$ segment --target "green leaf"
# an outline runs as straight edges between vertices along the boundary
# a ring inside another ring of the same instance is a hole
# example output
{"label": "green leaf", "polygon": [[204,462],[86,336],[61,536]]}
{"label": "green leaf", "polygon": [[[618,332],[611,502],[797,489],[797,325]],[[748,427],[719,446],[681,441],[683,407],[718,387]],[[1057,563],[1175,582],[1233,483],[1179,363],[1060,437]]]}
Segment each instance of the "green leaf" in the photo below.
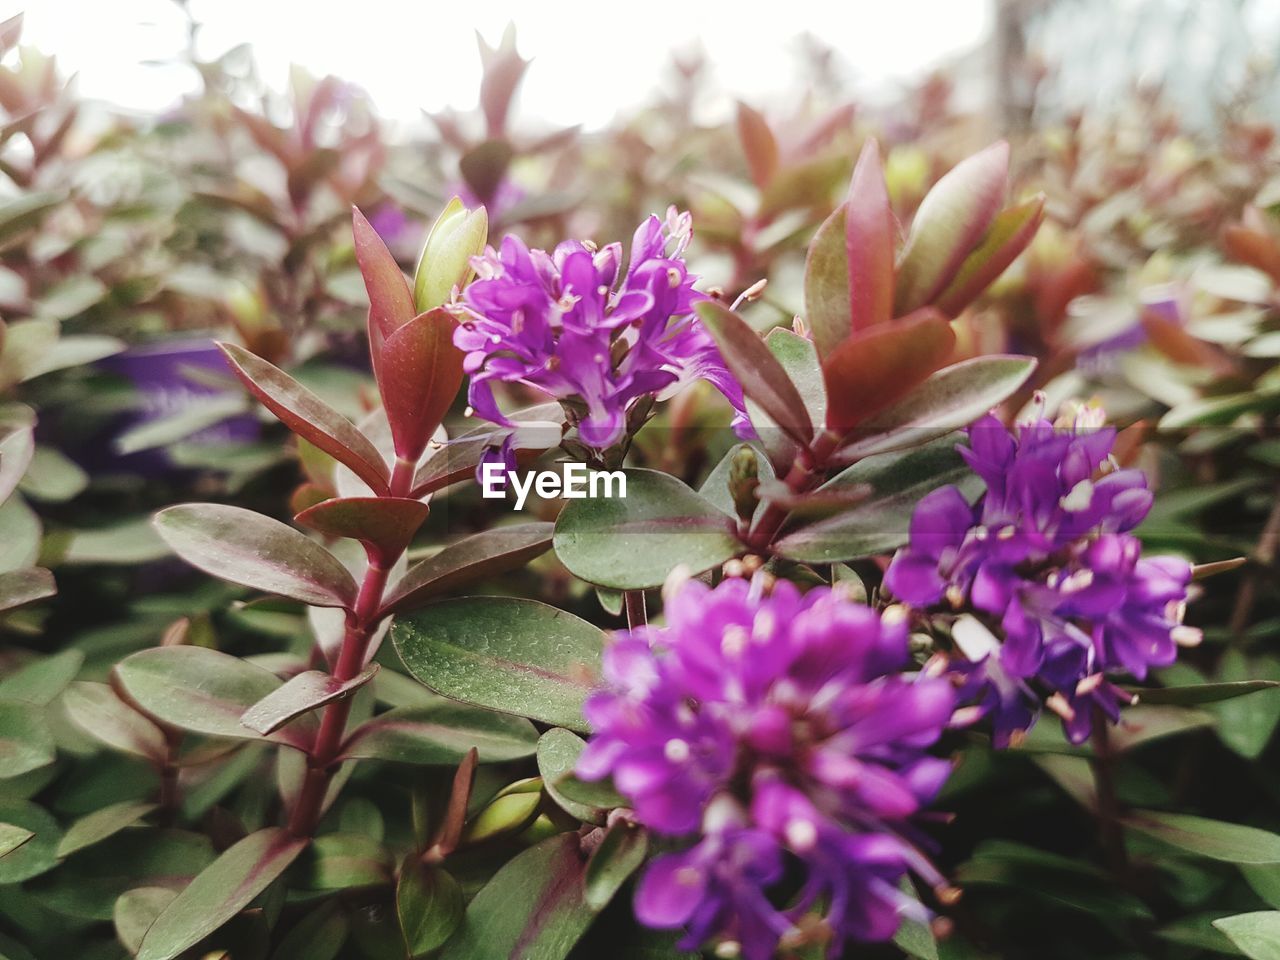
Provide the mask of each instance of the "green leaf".
{"label": "green leaf", "polygon": [[169,556],[171,551],[156,532],[149,517],[137,517],[109,524],[103,527],[70,531],[70,540],[62,555],[62,564],[67,565],[97,564],[135,566]]}
{"label": "green leaf", "polygon": [[841,449],[838,454],[846,463],[875,454],[917,445],[967,426],[1014,394],[1029,378],[1037,363],[1030,357],[994,355],[964,361],[944,368],[933,374],[901,401],[859,426],[859,439]]}
{"label": "green leaf", "polygon": [[352,608],[358,589],[350,573],[330,552],[291,527],[253,511],[227,505],[194,503],[167,508],[156,515],[154,523],[163,540],[184,560],[207,573],[238,584],[297,600],[311,605]]}
{"label": "green leaf", "polygon": [[56,855],[60,859],[105,839],[134,824],[156,809],[156,805],[148,802],[124,801],[97,810],[72,824],[64,834],[57,848]]}
{"label": "green leaf", "polygon": [[340,890],[358,887],[379,886],[389,883],[392,873],[392,861],[381,843],[374,838],[354,833],[329,833],[316,838],[298,864],[295,874],[298,886],[308,890]]}
{"label": "green leaf", "polygon": [[34,832],[23,827],[8,823],[0,822],[0,858],[3,858],[22,846],[35,836]]}
{"label": "green leaf", "polygon": [[294,676],[245,711],[241,718],[243,725],[264,736],[270,734],[299,716],[351,695],[377,674],[380,665],[373,663],[351,679],[344,681],[322,671],[308,670]]}
{"label": "green leaf", "polygon": [[343,759],[367,758],[426,765],[454,765],[460,762],[473,747],[478,750],[480,761],[487,763],[504,762],[530,756],[536,751],[537,731],[529,721],[522,718],[449,701],[428,706],[399,708],[375,717],[353,733],[341,750]]}
{"label": "green leaf", "polygon": [[[893,943],[906,954],[918,960],[939,960],[938,944],[929,925],[911,916],[903,916],[898,930],[893,939]],[[905,894],[913,899],[917,899],[915,890],[910,881],[904,877],[898,888]]]}
{"label": "green leaf", "polygon": [[[273,673],[239,658],[211,649],[187,646],[150,648],[131,655],[116,665],[113,671],[113,683],[125,698],[159,721],[186,730],[207,735],[243,739],[258,739],[259,734],[243,724],[241,717],[251,708],[282,686],[280,681]],[[305,750],[309,747],[316,725],[314,716],[304,715],[270,736],[273,740]]]}
{"label": "green leaf", "polygon": [[48,570],[41,568],[27,568],[0,574],[0,611],[10,610],[54,595],[57,591],[53,576]]}
{"label": "green leaf", "polygon": [[463,287],[472,273],[470,257],[482,255],[488,231],[488,215],[484,206],[468,211],[456,195],[445,207],[435,221],[424,244],[414,277],[414,303],[419,312],[443,305],[450,299],[455,286]]}
{"label": "green leaf", "polygon": [[820,489],[826,491],[866,484],[873,491],[867,498],[835,516],[801,528],[784,536],[775,547],[785,557],[807,563],[831,563],[888,553],[907,542],[912,513],[923,496],[946,484],[955,484],[969,501],[981,493],[982,483],[955,450],[956,436],[949,436],[905,452],[883,454],[862,460],[835,477]]}
{"label": "green leaf", "polygon": [[591,624],[559,609],[531,600],[491,597],[479,597],[445,601],[398,620],[391,628],[395,646],[409,673],[434,691],[460,701],[577,730],[587,729],[581,714],[582,703],[598,681],[603,632]]}
{"label": "green leaf", "polygon": [[[798,390],[783,367],[753,329],[733,311],[716,301],[705,301],[697,305],[697,313],[705,326],[715,339],[726,366],[741,384],[746,397],[758,404],[771,422],[797,443],[807,445],[812,438],[814,428]],[[770,424],[755,424],[758,431]]]}
{"label": "green leaf", "polygon": [[243,348],[233,344],[219,343],[235,373],[255,396],[290,429],[348,467],[377,493],[388,493],[388,472],[386,462],[371,441],[349,420],[288,374]]}
{"label": "green leaf", "polygon": [[0,503],[4,502],[19,485],[34,455],[33,427],[23,426],[9,432],[0,439]]}
{"label": "green leaf", "polygon": [[1213,925],[1229,938],[1233,944],[1252,960],[1280,960],[1280,911],[1260,911],[1214,920]]}
{"label": "green leaf", "polygon": [[1154,688],[1140,687],[1125,688],[1138,697],[1140,702],[1150,704],[1192,705],[1224,701],[1252,693],[1280,688],[1280,680],[1246,680],[1226,683],[1207,683],[1183,686]]}
{"label": "green leaf", "polygon": [[980,243],[998,212],[1007,186],[1009,155],[1009,144],[1001,141],[960,162],[939,180],[921,202],[913,219],[910,232],[898,262],[895,313],[901,315],[933,302],[954,277],[968,255]]}
{"label": "green leaf", "polygon": [[402,865],[396,891],[397,913],[409,958],[415,958],[428,953],[442,946],[459,926],[465,913],[465,902],[461,888],[451,875],[440,866],[421,863],[416,855],[409,855]]}
{"label": "green leaf", "polygon": [[308,839],[293,837],[278,827],[252,833],[229,848],[195,878],[159,915],[144,937],[137,955],[137,960],[171,960],[229,921],[275,880],[308,845]]}
{"label": "green leaf", "polygon": [[[1217,735],[1230,749],[1249,760],[1258,758],[1269,744],[1280,721],[1280,696],[1273,694],[1221,701],[1210,708],[1218,718]],[[1220,659],[1215,680],[1222,684],[1251,683],[1259,680],[1275,682],[1280,679],[1280,659],[1267,655],[1247,657],[1236,648],[1229,648]]]}
{"label": "green leaf", "polygon": [[33,835],[0,859],[0,885],[19,883],[46,872],[56,865],[56,851],[62,833],[56,821],[42,808],[26,801],[0,799],[0,821],[11,828],[28,831]]}
{"label": "green leaf", "polygon": [[331,898],[294,925],[284,937],[271,955],[271,960],[334,960],[341,954],[349,934],[350,925],[337,899]]}
{"label": "green leaf", "polygon": [[611,826],[588,860],[584,878],[586,904],[598,912],[607,906],[624,883],[643,863],[648,852],[648,836],[645,830],[629,820],[620,819]]}
{"label": "green leaf", "polygon": [[1185,814],[1150,811],[1135,811],[1123,820],[1127,827],[1156,838],[1183,851],[1216,860],[1239,864],[1263,864],[1280,863],[1280,836],[1257,828],[1213,820]]}
{"label": "green leaf", "polygon": [[78,649],[68,649],[54,655],[36,658],[26,663],[0,681],[0,700],[20,700],[43,706],[53,701],[75,677],[84,661],[84,654]]}
{"label": "green leaf", "polygon": [[568,500],[555,525],[554,545],[558,557],[573,574],[590,583],[621,590],[642,589],[661,585],[674,567],[683,564],[693,573],[700,573],[732,558],[742,548],[732,532],[733,519],[676,478],[654,470],[628,469],[626,474],[626,497]]}
{"label": "green leaf", "polygon": [[40,711],[31,704],[23,702],[0,701],[0,779],[16,777],[52,763],[56,752],[53,738]]}
{"label": "green leaf", "polygon": [[445,944],[439,960],[492,960],[499,957],[523,957],[529,960],[563,960],[586,931],[596,914],[585,901],[584,875],[585,864],[577,834],[569,833],[552,837],[516,856],[499,870],[468,906],[461,929]]}
{"label": "green leaf", "polygon": [[120,895],[113,906],[112,917],[117,936],[131,955],[136,953],[147,931],[156,919],[177,896],[178,891],[162,886],[144,886],[129,890]]}
{"label": "green leaf", "polygon": [[[812,333],[813,342],[819,356],[825,358],[853,333],[854,325],[851,318],[851,295],[848,259],[846,249],[847,205],[841,204],[820,226],[809,245],[804,272],[804,294],[805,322]],[[893,246],[889,247],[890,284],[892,282],[892,264]]]}
{"label": "green leaf", "polygon": [[520,567],[550,548],[554,528],[552,524],[539,522],[498,527],[463,539],[446,547],[435,555],[412,566],[392,588],[383,605],[380,616],[392,614],[419,604],[432,597],[482,579],[499,575]]}
{"label": "green leaf", "polygon": [[87,473],[77,464],[60,451],[50,446],[37,446],[19,487],[25,495],[34,499],[47,502],[64,502],[73,498],[87,488],[89,481]]}
{"label": "green leaf", "polygon": [[118,454],[127,455],[174,444],[234,416],[249,412],[248,402],[242,393],[238,392],[202,398],[199,402],[184,406],[167,415],[142,422],[119,435],[112,445]]}
{"label": "green leaf", "polygon": [[582,739],[570,731],[562,728],[553,728],[542,735],[537,744],[537,764],[546,791],[559,806],[572,816],[587,823],[604,824],[610,809],[626,805],[626,801],[607,783],[586,782],[578,780],[574,773],[579,758],[586,745]]}
{"label": "green leaf", "polygon": [[89,682],[75,682],[70,684],[63,696],[63,703],[69,717],[77,727],[113,749],[158,763],[165,762],[168,752],[167,744],[163,733],[151,720],[121,700],[114,690],[105,684]]}

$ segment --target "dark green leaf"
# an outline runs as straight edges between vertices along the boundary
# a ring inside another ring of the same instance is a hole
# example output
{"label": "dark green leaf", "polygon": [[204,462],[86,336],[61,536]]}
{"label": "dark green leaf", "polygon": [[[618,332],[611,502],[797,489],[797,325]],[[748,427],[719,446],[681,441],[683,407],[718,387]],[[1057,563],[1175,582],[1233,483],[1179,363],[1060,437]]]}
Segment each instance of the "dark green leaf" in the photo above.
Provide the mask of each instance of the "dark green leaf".
{"label": "dark green leaf", "polygon": [[444,947],[440,960],[493,960],[500,957],[522,957],[534,960],[564,960],[596,916],[585,900],[584,876],[585,864],[576,833],[554,836],[515,857],[500,869],[468,906],[462,926]]}
{"label": "dark green leaf", "polygon": [[71,720],[82,730],[114,749],[158,763],[166,762],[168,748],[163,733],[151,720],[127,704],[106,684],[86,682],[73,682],[63,695],[63,703]]}
{"label": "dark green leaf", "polygon": [[1183,851],[1212,859],[1239,864],[1265,864],[1280,863],[1280,836],[1257,828],[1183,814],[1152,811],[1135,811],[1123,821],[1130,828],[1156,838]]}
{"label": "dark green leaf", "polygon": [[30,703],[11,701],[0,701],[0,779],[15,777],[52,763],[55,757],[54,741],[41,712]]}
{"label": "dark green leaf", "polygon": [[445,601],[398,620],[392,629],[395,646],[411,675],[430,688],[453,699],[573,729],[586,729],[581,714],[582,703],[597,683],[603,631],[568,613],[531,600],[479,597]]}
{"label": "dark green leaf", "polygon": [[[176,646],[146,649],[126,658],[114,667],[113,682],[124,697],[161,722],[186,730],[207,735],[256,740],[260,734],[244,725],[241,718],[250,708],[281,687],[281,681],[267,670],[225,653],[200,647]],[[308,747],[315,728],[315,717],[304,715],[270,736],[275,740],[303,749]]]}
{"label": "dark green leaf", "polygon": [[529,721],[522,718],[449,701],[429,706],[400,708],[375,717],[352,734],[341,752],[344,758],[369,758],[425,765],[453,765],[459,763],[473,746],[478,750],[480,762],[503,762],[530,756],[536,749],[537,731]]}
{"label": "dark green leaf", "polygon": [[26,828],[12,824],[0,822],[0,858],[3,858],[22,846],[34,837],[34,833]]}
{"label": "dark green leaf", "polygon": [[[542,735],[537,744],[537,763],[546,791],[568,814],[586,822],[603,824],[610,809],[625,805],[625,801],[609,784],[579,781],[574,774],[578,759],[586,745],[582,739],[570,731],[562,728],[553,728]],[[589,800],[585,803],[574,797],[584,797]]]}
{"label": "dark green leaf", "polygon": [[601,910],[608,905],[624,883],[643,863],[648,851],[648,836],[644,829],[626,819],[620,819],[609,828],[588,861],[584,878],[586,903],[594,910]]}
{"label": "dark green leaf", "polygon": [[42,808],[26,801],[0,799],[0,823],[29,832],[34,835],[0,859],[0,885],[17,883],[32,878],[49,870],[56,865],[56,850],[61,838],[61,831],[56,821]]}
{"label": "dark green leaf", "polygon": [[440,866],[422,864],[415,855],[408,856],[402,866],[396,892],[397,911],[408,954],[412,958],[431,952],[444,944],[462,921],[465,911],[465,902],[461,889],[454,878]]}
{"label": "dark green leaf", "polygon": [[203,871],[163,910],[144,936],[136,960],[171,960],[229,921],[275,880],[307,846],[308,840],[291,836],[282,829],[272,828],[249,835],[228,849]]}
{"label": "dark green leaf", "polygon": [[1280,680],[1244,680],[1235,682],[1198,684],[1185,686],[1153,688],[1134,687],[1126,688],[1143,703],[1155,704],[1191,705],[1224,701],[1261,691],[1275,690],[1280,687]]}
{"label": "dark green leaf", "polygon": [[554,541],[557,556],[573,574],[590,583],[621,590],[642,589],[661,585],[674,567],[682,564],[695,574],[716,566],[731,558],[742,548],[732,532],[733,519],[676,478],[656,471],[626,469],[626,497],[602,497],[568,501],[557,520]]}
{"label": "dark green leaf", "polygon": [[99,842],[132,825],[156,809],[156,805],[148,802],[124,801],[100,809],[78,820],[67,829],[56,851],[58,858],[64,858],[80,850]]}

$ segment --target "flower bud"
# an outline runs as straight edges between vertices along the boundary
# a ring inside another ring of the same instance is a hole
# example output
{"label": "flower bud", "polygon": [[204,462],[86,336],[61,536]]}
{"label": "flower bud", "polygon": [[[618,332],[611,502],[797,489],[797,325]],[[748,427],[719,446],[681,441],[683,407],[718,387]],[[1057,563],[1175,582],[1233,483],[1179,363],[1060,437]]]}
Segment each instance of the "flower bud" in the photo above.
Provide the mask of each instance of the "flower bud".
{"label": "flower bud", "polygon": [[758,463],[756,453],[752,447],[743,444],[734,454],[730,466],[729,488],[738,516],[744,520],[748,520],[753,516],[758,500]]}
{"label": "flower bud", "polygon": [[472,275],[470,259],[483,251],[487,240],[488,222],[487,211],[482,207],[469,211],[458,197],[454,197],[438,217],[427,237],[416,271],[414,285],[414,299],[417,310],[421,313],[450,301],[454,288],[465,286]]}

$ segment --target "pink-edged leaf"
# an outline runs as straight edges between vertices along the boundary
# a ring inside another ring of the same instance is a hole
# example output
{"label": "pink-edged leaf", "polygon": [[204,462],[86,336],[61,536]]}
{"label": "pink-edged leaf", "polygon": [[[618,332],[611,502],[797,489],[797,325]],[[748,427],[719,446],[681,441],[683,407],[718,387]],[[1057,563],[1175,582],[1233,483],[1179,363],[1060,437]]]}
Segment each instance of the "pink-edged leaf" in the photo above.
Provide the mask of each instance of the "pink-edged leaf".
{"label": "pink-edged leaf", "polygon": [[12,430],[0,440],[0,503],[4,503],[17,487],[22,479],[34,456],[33,426],[24,425]]}
{"label": "pink-edged leaf", "polygon": [[480,763],[503,762],[533,756],[539,733],[529,720],[444,699],[428,706],[398,708],[376,716],[353,732],[339,753],[342,759],[366,758],[424,765],[454,765],[465,760],[471,750],[477,750]]}
{"label": "pink-edged leaf", "polygon": [[564,411],[558,403],[551,402],[523,409],[507,416],[515,427],[508,427],[487,423],[452,438],[420,465],[414,479],[413,496],[421,496],[473,476],[487,449],[500,447],[509,437],[518,462],[527,462],[559,444],[563,433]]}
{"label": "pink-edged leaf", "polygon": [[228,505],[197,503],[176,505],[159,512],[152,521],[162,539],[184,560],[206,573],[234,583],[319,606],[350,608],[354,603],[358,587],[347,569],[325,548],[285,524],[252,511]]}
{"label": "pink-edged leaf", "polygon": [[829,356],[852,332],[849,263],[846,250],[848,205],[842,203],[820,226],[808,248],[803,283],[804,290],[805,322],[812,334],[813,342],[821,357]]}
{"label": "pink-edged leaf", "polygon": [[373,662],[354,678],[342,681],[329,674],[312,670],[297,674],[244,712],[240,718],[243,725],[265,736],[272,733],[303,714],[349,696],[373,678],[379,670],[379,665]]}
{"label": "pink-edged leaf", "polygon": [[446,591],[521,567],[551,547],[554,524],[538,522],[500,527],[468,537],[445,548],[437,554],[414,565],[394,587],[385,601],[380,616],[396,613]]}
{"label": "pink-edged leaf", "polygon": [[963,161],[942,177],[920,203],[898,265],[896,287],[895,314],[902,315],[932,303],[951,281],[965,259],[986,234],[999,210],[1007,185],[1009,157],[1008,143],[1000,141]]}
{"label": "pink-edged leaf", "polygon": [[127,703],[107,684],[83,681],[71,682],[62,695],[62,702],[68,716],[77,727],[115,750],[141,757],[154,763],[165,763],[168,752],[166,739],[160,728],[147,717]]}
{"label": "pink-edged leaf", "polygon": [[396,261],[374,228],[359,210],[352,207],[352,220],[355,254],[369,296],[371,322],[387,335],[416,315],[412,292]]}
{"label": "pink-edged leaf", "polygon": [[845,244],[848,266],[850,312],[853,330],[858,331],[889,320],[893,312],[896,242],[897,226],[890,204],[878,142],[871,138],[863,148],[852,176],[847,203]]}
{"label": "pink-edged leaf", "polygon": [[366,545],[379,560],[392,561],[404,551],[428,516],[429,505],[419,500],[408,498],[346,497],[325,500],[297,514],[296,521],[329,537],[357,539]]}
{"label": "pink-edged leaf", "polygon": [[697,305],[698,315],[715,340],[727,367],[741,384],[747,397],[756,402],[773,422],[789,436],[801,444],[807,445],[813,437],[813,427],[801,395],[781,364],[761,338],[743,319],[727,307],[715,301],[705,301]]}
{"label": "pink-edged leaf", "polygon": [[[112,685],[121,698],[157,721],[174,728],[215,737],[257,740],[261,734],[242,723],[244,713],[283,686],[279,678],[265,668],[222,652],[201,646],[152,647],[132,654],[117,663],[111,674]],[[304,751],[311,746],[317,726],[314,717],[299,716],[296,721],[269,735],[269,739]]]}
{"label": "pink-edged leaf", "polygon": [[291,430],[348,467],[376,492],[387,493],[389,476],[386,463],[372,443],[353,423],[285,372],[240,346],[227,343],[219,343],[232,369],[254,396]]}
{"label": "pink-edged leaf", "polygon": [[282,828],[269,828],[251,834],[227,849],[172,900],[145,933],[135,960],[172,960],[226,923],[247,906],[285,871],[311,842],[309,838],[293,836]]}
{"label": "pink-edged leaf", "polygon": [[980,244],[965,260],[947,287],[936,299],[937,308],[952,316],[957,315],[1003,273],[1032,240],[1043,218],[1045,196],[1039,195],[1026,202],[1006,209],[997,216]]}
{"label": "pink-edged leaf", "polygon": [[737,129],[753,182],[760,188],[765,187],[777,172],[779,160],[779,152],[776,140],[765,118],[757,111],[740,100],[737,105]]}
{"label": "pink-edged leaf", "polygon": [[441,307],[416,316],[389,335],[381,345],[378,372],[379,388],[395,442],[396,454],[404,459],[416,462],[456,396],[463,379],[463,353],[454,346],[452,337],[457,321]]}
{"label": "pink-edged leaf", "polygon": [[52,573],[45,568],[27,568],[0,574],[0,611],[8,610],[52,596],[56,593],[56,587]]}
{"label": "pink-edged leaf", "polygon": [[937,370],[953,352],[955,336],[946,318],[933,308],[925,308],[906,317],[862,331],[847,340],[822,365],[828,396],[827,425],[834,432],[845,434],[907,394]]}

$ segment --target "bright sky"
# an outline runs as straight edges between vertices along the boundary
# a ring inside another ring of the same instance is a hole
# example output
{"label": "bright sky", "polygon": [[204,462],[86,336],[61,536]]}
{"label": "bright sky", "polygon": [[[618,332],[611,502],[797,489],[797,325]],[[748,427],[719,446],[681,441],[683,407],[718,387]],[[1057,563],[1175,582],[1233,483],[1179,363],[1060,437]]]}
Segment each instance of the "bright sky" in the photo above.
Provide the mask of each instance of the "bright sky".
{"label": "bright sky", "polygon": [[[737,0],[651,0],[632,4],[613,0],[311,0],[189,0],[192,11],[203,24],[201,53],[210,57],[244,41],[253,45],[263,78],[273,86],[284,87],[289,62],[299,63],[314,73],[334,73],[366,88],[383,116],[412,123],[426,110],[474,105],[479,71],[474,31],[496,42],[508,20],[517,23],[520,52],[536,58],[523,86],[521,113],[557,123],[607,124],[617,109],[643,102],[665,72],[669,51],[700,42],[710,57],[718,84],[736,95],[768,101],[787,89],[796,64],[795,36],[807,30],[837,48],[861,90],[882,88],[981,42],[989,34],[992,0],[799,0],[768,4]],[[0,0],[5,17],[26,9],[24,40],[56,55],[63,70],[79,73],[81,94],[143,111],[163,110],[195,84],[188,71],[156,64],[182,49],[185,19],[169,0]]]}

